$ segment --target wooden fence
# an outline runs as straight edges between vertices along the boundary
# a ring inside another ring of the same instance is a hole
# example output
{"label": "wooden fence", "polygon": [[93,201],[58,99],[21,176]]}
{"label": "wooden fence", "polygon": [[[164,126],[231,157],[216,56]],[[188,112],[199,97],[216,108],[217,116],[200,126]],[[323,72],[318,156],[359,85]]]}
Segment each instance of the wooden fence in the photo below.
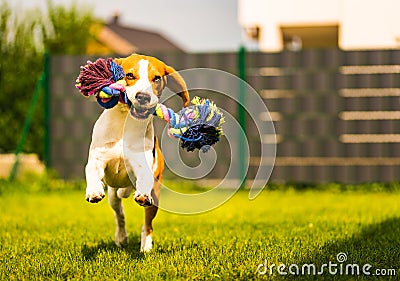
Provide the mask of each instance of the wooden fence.
{"label": "wooden fence", "polygon": [[[246,53],[246,80],[261,96],[268,108],[276,130],[276,154],[275,164],[271,177],[272,181],[333,182],[356,183],[374,181],[388,182],[400,180],[400,50],[344,51],[334,49],[294,52],[268,53]],[[85,101],[74,88],[74,81],[79,71],[79,66],[85,63],[86,57],[52,56],[51,61],[50,83],[51,109],[51,166],[65,178],[82,177],[93,125],[101,110],[95,102]],[[199,68],[211,68],[223,70],[233,74],[238,74],[237,53],[218,53],[214,54],[157,54],[156,56],[178,69]],[[250,119],[246,129],[251,151],[250,166],[247,175],[250,180],[254,177],[260,162],[259,146],[266,138],[258,136],[254,123]],[[206,178],[221,178],[225,176],[229,155],[236,151],[228,151],[225,144],[215,146],[218,157],[217,166]],[[237,117],[237,104],[225,96],[212,96],[218,104]],[[185,155],[184,158],[196,165],[195,157]],[[261,113],[258,118],[265,118]]]}

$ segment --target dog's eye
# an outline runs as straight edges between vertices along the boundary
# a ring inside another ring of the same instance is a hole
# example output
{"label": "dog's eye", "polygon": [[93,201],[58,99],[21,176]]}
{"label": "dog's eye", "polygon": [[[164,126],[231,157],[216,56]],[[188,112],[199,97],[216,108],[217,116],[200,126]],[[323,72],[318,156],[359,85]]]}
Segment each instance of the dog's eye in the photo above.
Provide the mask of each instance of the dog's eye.
{"label": "dog's eye", "polygon": [[132,74],[134,73],[127,73],[126,76],[127,79],[130,80],[134,80],[137,78]]}
{"label": "dog's eye", "polygon": [[153,78],[153,82],[158,82],[162,79],[161,78],[160,76],[156,76]]}

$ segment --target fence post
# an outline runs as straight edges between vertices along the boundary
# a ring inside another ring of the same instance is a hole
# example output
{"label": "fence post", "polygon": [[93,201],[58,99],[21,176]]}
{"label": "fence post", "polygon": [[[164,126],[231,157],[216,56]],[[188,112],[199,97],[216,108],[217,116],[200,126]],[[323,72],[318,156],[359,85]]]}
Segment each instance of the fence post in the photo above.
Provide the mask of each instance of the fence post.
{"label": "fence post", "polygon": [[238,52],[238,75],[240,79],[239,84],[239,96],[238,100],[239,104],[238,103],[237,111],[238,121],[243,131],[243,134],[239,133],[239,144],[238,148],[239,160],[238,167],[239,165],[239,178],[243,180],[241,184],[242,189],[246,186],[246,177],[247,169],[243,160],[246,156],[246,152],[245,148],[246,142],[245,138],[247,134],[246,133],[247,124],[246,123],[245,95],[246,67],[246,62],[245,58],[246,54],[246,50],[244,46],[241,46]]}
{"label": "fence post", "polygon": [[22,131],[17,146],[15,153],[15,159],[9,176],[9,180],[14,180],[14,179],[16,175],[19,163],[19,157],[25,143],[31,124],[31,123],[36,106],[39,98],[40,92],[43,86],[44,80],[44,73],[42,72],[39,79],[36,84],[35,87],[31,101],[28,110],[27,115],[24,122]]}
{"label": "fence post", "polygon": [[51,163],[50,146],[50,99],[49,88],[50,76],[49,78],[50,72],[50,55],[46,52],[45,51],[44,58],[44,67],[43,71],[44,79],[43,83],[44,97],[44,129],[45,127],[44,134],[44,161],[47,169],[48,168],[49,168]]}

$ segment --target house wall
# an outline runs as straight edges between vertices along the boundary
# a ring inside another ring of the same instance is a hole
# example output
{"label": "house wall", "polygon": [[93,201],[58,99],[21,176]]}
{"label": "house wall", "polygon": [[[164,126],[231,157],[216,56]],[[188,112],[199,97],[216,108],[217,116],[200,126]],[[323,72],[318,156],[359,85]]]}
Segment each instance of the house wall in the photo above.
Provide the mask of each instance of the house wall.
{"label": "house wall", "polygon": [[256,25],[260,27],[259,49],[263,51],[279,51],[283,49],[282,35],[280,29],[281,26],[305,26],[316,25],[320,26],[336,24],[339,26],[339,34],[338,43],[339,47],[346,50],[357,49],[392,48],[400,48],[400,18],[395,12],[400,10],[400,1],[396,0],[292,0],[282,0],[278,1],[268,0],[239,0],[239,22],[244,28],[251,27]]}

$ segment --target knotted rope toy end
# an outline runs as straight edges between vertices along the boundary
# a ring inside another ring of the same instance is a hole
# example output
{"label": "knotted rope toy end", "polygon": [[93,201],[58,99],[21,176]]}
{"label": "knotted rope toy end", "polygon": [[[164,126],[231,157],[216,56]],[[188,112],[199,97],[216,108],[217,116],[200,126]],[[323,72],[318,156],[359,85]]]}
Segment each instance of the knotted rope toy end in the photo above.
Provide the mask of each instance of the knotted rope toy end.
{"label": "knotted rope toy end", "polygon": [[160,103],[156,108],[155,115],[169,123],[168,134],[172,137],[178,138],[182,148],[188,151],[193,151],[197,149],[207,152],[215,143],[219,141],[221,136],[223,135],[222,126],[224,119],[222,112],[213,102],[207,99],[196,97],[191,101],[192,105],[181,109],[177,114],[171,109]]}
{"label": "knotted rope toy end", "polygon": [[126,81],[124,80],[125,74],[121,66],[111,59],[98,58],[95,62],[87,61],[86,66],[81,66],[81,70],[77,79],[75,87],[85,96],[95,96],[99,104],[103,107],[107,109],[114,107],[118,102],[125,103],[131,106],[129,99],[127,98],[125,89]]}

